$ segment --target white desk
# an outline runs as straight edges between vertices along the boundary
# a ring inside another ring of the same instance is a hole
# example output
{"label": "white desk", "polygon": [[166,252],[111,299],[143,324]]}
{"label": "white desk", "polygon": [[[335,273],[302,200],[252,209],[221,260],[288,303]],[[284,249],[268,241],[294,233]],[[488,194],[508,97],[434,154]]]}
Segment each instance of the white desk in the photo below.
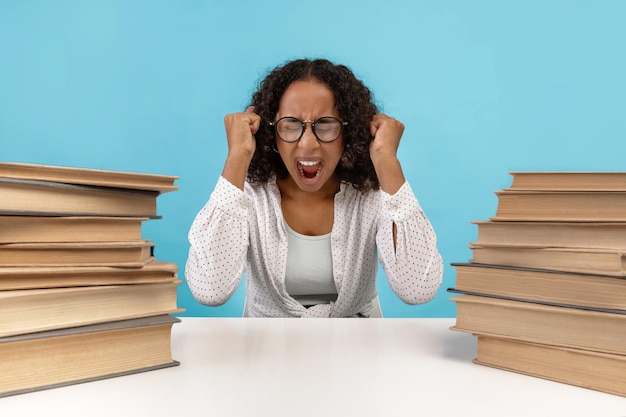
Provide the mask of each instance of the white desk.
{"label": "white desk", "polygon": [[354,416],[429,416],[475,416],[626,417],[626,398],[476,365],[471,362],[475,354],[474,336],[449,330],[455,319],[288,319],[184,318],[173,329],[173,356],[182,363],[177,367],[4,398],[0,398],[0,416],[113,416],[117,417],[134,416]]}

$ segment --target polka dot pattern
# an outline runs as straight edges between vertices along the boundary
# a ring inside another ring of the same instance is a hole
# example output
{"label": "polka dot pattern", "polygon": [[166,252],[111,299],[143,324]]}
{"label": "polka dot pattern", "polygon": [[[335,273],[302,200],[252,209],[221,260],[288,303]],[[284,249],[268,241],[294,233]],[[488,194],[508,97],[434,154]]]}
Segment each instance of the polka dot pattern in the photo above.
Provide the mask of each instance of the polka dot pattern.
{"label": "polka dot pattern", "polygon": [[[376,277],[378,261],[382,264],[392,290],[404,302],[414,304],[428,302],[434,297],[442,282],[443,264],[436,246],[436,236],[413,193],[409,184],[405,183],[395,195],[389,195],[382,191],[372,191],[364,194],[345,183],[335,197],[335,217],[331,238],[333,270],[338,294],[337,302],[305,308],[287,293],[284,282],[287,259],[287,234],[283,221],[280,203],[280,193],[274,180],[262,186],[246,185],[243,192],[222,177],[218,182],[209,200],[196,217],[189,232],[190,249],[185,271],[185,277],[194,296],[199,302],[209,305],[221,305],[231,297],[245,272],[249,316],[257,317],[352,317],[360,313],[367,315],[371,309],[371,301],[376,295]],[[394,224],[397,229],[397,240],[394,250],[393,233]]]}

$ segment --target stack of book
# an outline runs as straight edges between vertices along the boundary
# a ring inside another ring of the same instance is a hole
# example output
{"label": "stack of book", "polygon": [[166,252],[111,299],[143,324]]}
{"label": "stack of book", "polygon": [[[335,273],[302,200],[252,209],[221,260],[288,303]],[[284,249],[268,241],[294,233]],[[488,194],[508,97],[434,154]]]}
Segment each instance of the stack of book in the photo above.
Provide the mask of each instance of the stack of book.
{"label": "stack of book", "polygon": [[474,221],[478,228],[477,241],[469,244],[474,256],[468,263],[452,263],[456,270],[456,286],[447,291],[460,294],[452,298],[458,308],[456,322],[452,329],[472,333],[477,336],[477,363],[618,395],[626,395],[626,172],[514,172],[511,187],[497,191],[498,201],[496,215],[488,221]]}
{"label": "stack of book", "polygon": [[0,163],[0,397],[178,365],[171,355],[171,327],[179,320],[173,314],[184,311],[177,307],[178,268],[175,264],[155,259],[153,242],[142,239],[141,228],[144,221],[157,218],[156,199],[162,193],[176,190],[175,177],[169,176],[19,163]]}

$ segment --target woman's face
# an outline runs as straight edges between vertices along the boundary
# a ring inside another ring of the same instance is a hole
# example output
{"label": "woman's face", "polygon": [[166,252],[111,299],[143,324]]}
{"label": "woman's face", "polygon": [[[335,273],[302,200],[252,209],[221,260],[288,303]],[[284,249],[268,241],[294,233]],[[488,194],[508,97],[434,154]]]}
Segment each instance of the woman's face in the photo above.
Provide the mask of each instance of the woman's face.
{"label": "woman's face", "polygon": [[[303,191],[313,192],[323,190],[324,186],[336,188],[337,184],[334,173],[342,155],[344,146],[343,135],[340,135],[338,139],[329,143],[320,142],[314,134],[310,123],[306,123],[306,129],[298,142],[288,143],[275,136],[278,151],[290,175],[291,180]],[[294,81],[285,92],[280,101],[279,108],[275,121],[285,116],[294,117],[302,121],[314,121],[325,116],[330,116],[341,120],[336,108],[333,93],[327,85],[318,81],[307,81]]]}

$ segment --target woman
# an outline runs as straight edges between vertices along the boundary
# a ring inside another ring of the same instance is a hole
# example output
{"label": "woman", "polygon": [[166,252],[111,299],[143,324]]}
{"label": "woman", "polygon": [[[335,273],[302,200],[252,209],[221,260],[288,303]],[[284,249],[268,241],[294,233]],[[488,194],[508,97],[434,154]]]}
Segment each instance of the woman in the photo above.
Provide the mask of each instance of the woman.
{"label": "woman", "polygon": [[190,248],[185,274],[194,297],[205,305],[222,305],[234,293],[242,276],[246,273],[247,315],[254,317],[368,317],[376,294],[377,257],[383,266],[390,286],[401,300],[412,305],[432,300],[441,284],[443,267],[436,245],[436,236],[404,176],[396,154],[404,127],[399,121],[379,113],[368,88],[346,67],[322,59],[314,60],[300,59],[276,68],[263,80],[245,112],[227,115],[224,120],[229,151],[222,173],[208,202],[195,218],[189,233]]}

